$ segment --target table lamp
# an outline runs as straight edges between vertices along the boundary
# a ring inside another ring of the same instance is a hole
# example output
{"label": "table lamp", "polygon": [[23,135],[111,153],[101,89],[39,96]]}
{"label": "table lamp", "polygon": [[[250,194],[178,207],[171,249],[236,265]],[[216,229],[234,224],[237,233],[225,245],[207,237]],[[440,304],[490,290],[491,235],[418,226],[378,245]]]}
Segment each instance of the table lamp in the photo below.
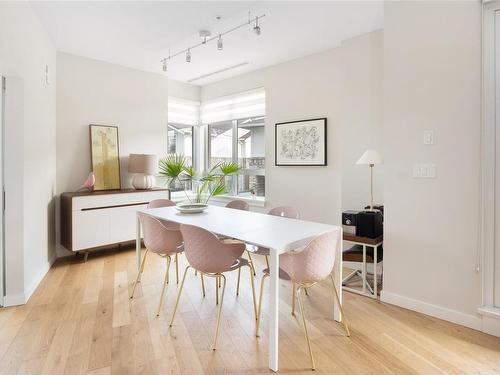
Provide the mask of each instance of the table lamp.
{"label": "table lamp", "polygon": [[367,149],[355,164],[360,165],[368,165],[370,168],[370,211],[373,211],[373,166],[378,164],[382,164],[383,162],[382,156],[375,150],[371,149]]}
{"label": "table lamp", "polygon": [[153,188],[155,184],[155,175],[157,171],[158,159],[156,155],[146,154],[129,154],[128,172],[134,174],[132,181],[132,185],[135,189],[142,190],[148,190]]}

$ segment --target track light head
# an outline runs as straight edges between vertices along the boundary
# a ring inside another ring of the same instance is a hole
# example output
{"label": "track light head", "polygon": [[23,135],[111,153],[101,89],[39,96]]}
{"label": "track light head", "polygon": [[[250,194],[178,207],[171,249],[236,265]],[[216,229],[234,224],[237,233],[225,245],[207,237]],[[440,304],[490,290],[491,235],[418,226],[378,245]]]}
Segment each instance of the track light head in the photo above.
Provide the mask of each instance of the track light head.
{"label": "track light head", "polygon": [[186,53],[186,62],[190,63],[191,61],[191,52],[189,48]]}
{"label": "track light head", "polygon": [[259,18],[257,17],[255,21],[255,27],[254,25],[253,29],[256,35],[260,35],[261,33],[261,28],[259,24]]}
{"label": "track light head", "polygon": [[162,62],[162,70],[163,72],[167,72],[167,63],[165,58]]}
{"label": "track light head", "polygon": [[223,41],[221,35],[220,33],[217,41],[217,49],[219,50],[223,50]]}

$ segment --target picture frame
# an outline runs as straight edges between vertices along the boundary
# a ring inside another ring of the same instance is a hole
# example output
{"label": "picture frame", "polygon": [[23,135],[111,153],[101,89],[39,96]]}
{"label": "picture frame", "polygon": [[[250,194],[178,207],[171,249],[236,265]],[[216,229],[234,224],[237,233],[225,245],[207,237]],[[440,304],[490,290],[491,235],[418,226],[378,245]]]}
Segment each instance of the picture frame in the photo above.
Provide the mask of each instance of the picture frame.
{"label": "picture frame", "polygon": [[94,190],[98,191],[107,190],[121,190],[120,164],[118,126],[89,124],[90,143],[91,163],[92,172],[95,176]]}
{"label": "picture frame", "polygon": [[303,120],[275,123],[275,166],[327,166],[327,118],[315,118]]}

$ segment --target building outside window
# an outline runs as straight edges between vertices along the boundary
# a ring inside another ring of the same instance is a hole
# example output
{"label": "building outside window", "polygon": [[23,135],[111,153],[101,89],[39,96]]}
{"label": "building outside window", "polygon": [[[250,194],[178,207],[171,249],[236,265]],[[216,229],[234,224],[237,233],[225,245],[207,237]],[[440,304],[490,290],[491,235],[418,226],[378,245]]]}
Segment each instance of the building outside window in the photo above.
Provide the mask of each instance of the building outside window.
{"label": "building outside window", "polygon": [[259,116],[227,121],[218,122],[209,125],[210,144],[209,149],[210,154],[209,161],[209,169],[221,162],[234,162],[239,164],[242,168],[238,175],[228,177],[227,185],[231,187],[231,195],[235,195],[247,197],[265,197],[265,116]]}

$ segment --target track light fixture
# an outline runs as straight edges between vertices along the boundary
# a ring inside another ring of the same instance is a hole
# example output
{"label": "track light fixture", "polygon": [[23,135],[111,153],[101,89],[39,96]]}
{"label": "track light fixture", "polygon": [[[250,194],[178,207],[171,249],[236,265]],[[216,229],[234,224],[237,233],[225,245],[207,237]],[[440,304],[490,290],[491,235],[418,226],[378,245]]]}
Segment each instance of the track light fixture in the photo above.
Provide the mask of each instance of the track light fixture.
{"label": "track light fixture", "polygon": [[162,69],[165,73],[167,70],[167,62],[173,58],[185,53],[185,60],[187,63],[191,62],[191,49],[193,49],[209,43],[216,40],[217,42],[217,50],[223,50],[223,36],[231,33],[241,28],[250,26],[253,30],[256,35],[260,35],[262,30],[260,25],[259,20],[266,16],[264,14],[251,18],[249,13],[248,21],[234,27],[218,34],[218,35],[212,37],[210,31],[206,30],[200,31],[199,35],[202,39],[202,41],[198,43],[187,48],[177,52],[171,55],[169,50],[169,56],[162,59],[160,61],[162,64]]}
{"label": "track light fixture", "polygon": [[256,17],[255,22],[255,27],[254,25],[253,29],[256,34],[256,35],[260,35],[261,33],[261,28],[259,24],[259,17]]}
{"label": "track light fixture", "polygon": [[223,50],[223,42],[221,34],[220,33],[217,41],[217,49],[219,50]]}

